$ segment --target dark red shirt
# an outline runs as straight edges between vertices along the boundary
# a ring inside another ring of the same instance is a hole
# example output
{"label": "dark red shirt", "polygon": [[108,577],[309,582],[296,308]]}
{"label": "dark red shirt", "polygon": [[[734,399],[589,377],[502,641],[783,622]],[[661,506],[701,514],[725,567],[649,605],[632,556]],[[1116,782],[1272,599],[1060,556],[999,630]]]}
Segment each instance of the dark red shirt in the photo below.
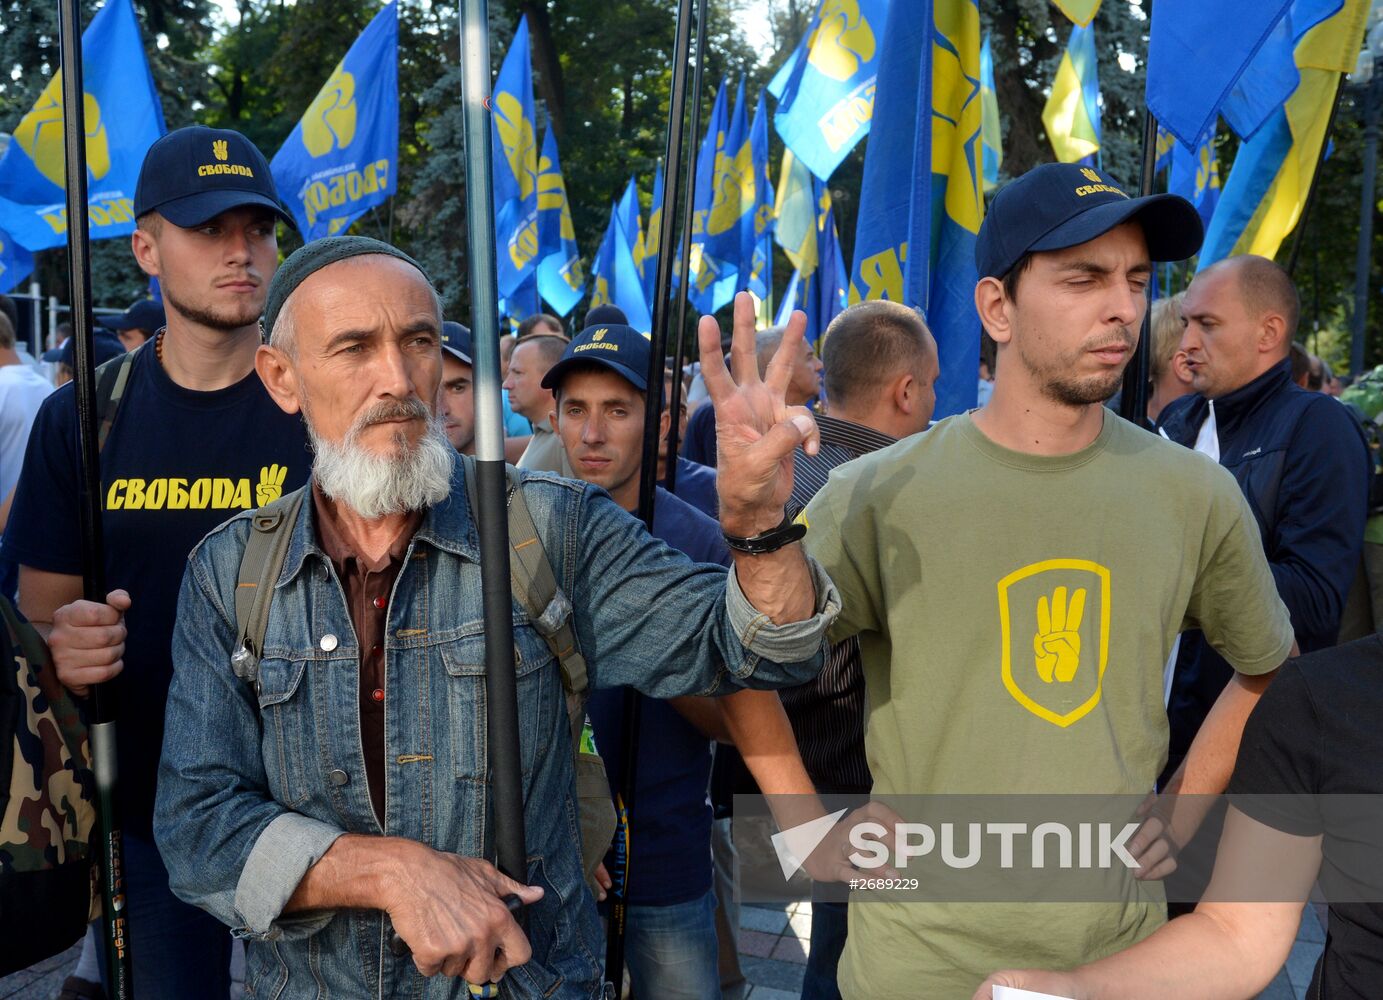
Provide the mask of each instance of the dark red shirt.
{"label": "dark red shirt", "polygon": [[354,552],[337,519],[335,507],[314,484],[312,492],[320,545],[335,568],[345,592],[347,608],[359,647],[359,696],[361,737],[370,797],[377,819],[383,829],[385,821],[385,704],[387,695],[385,647],[389,599],[409,544],[422,516],[417,514],[381,558],[372,562]]}

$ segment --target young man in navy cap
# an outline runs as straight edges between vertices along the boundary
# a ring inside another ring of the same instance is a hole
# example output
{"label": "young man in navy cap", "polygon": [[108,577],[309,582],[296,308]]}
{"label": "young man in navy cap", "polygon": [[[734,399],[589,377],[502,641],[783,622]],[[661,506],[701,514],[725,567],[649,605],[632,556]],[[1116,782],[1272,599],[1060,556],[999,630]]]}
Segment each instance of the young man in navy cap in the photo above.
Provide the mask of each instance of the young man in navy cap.
{"label": "young man in navy cap", "polygon": [[[1188,258],[1201,246],[1202,226],[1189,203],[1169,195],[1130,199],[1111,177],[1091,168],[1059,164],[1037,167],[999,191],[978,234],[975,310],[999,349],[993,396],[983,408],[943,420],[930,430],[841,467],[806,508],[807,546],[841,588],[844,610],[829,638],[859,637],[869,702],[866,746],[876,794],[1148,793],[1167,755],[1167,724],[1162,701],[1163,666],[1178,631],[1198,626],[1237,672],[1202,730],[1177,781],[1181,792],[1217,793],[1225,789],[1245,720],[1271,675],[1293,649],[1292,627],[1275,590],[1250,511],[1230,475],[1207,459],[1120,420],[1101,405],[1120,384],[1142,326],[1153,263]],[[1132,891],[1117,903],[952,903],[852,898],[839,982],[843,996],[969,997],[987,971],[1006,964],[1068,966],[1119,950],[1151,933],[1165,920],[1164,906]],[[1172,865],[1159,823],[1149,823],[1127,843],[1141,878],[1160,878]],[[1178,808],[1170,836],[1181,844],[1200,817]],[[840,850],[845,837],[833,833],[820,850]]]}
{"label": "young man in navy cap", "polygon": [[119,677],[121,716],[118,751],[129,923],[136,984],[143,995],[165,998],[226,996],[230,939],[218,921],[174,898],[151,834],[155,787],[172,664],[170,653],[178,590],[189,551],[203,535],[233,514],[262,505],[304,482],[311,462],[301,421],[274,405],[254,370],[261,310],[277,263],[276,221],[293,224],[276,193],[267,163],[258,149],[238,132],[191,126],[169,133],[149,148],[136,189],[132,251],[141,268],[161,282],[167,313],[166,327],[133,356],[128,381],[101,455],[106,579],[112,590],[104,604],[82,600],[74,396],[66,387],[46,400],[32,432],[42,446],[28,448],[3,550],[18,563],[20,608],[47,636],[59,677],[75,693],[85,696],[90,686]]}
{"label": "young man in navy cap", "polygon": [[442,362],[443,366],[441,387],[438,400],[438,412],[442,418],[444,431],[451,446],[462,454],[475,455],[474,437],[475,421],[473,381],[472,338],[469,328],[457,322],[444,320],[441,331]]}
{"label": "young man in navy cap", "polygon": [[[712,812],[707,796],[712,739],[737,743],[756,774],[765,766],[783,767],[805,777],[782,706],[773,692],[745,691],[716,700],[694,697],[659,700],[642,696],[637,777],[629,863],[627,952],[632,986],[639,995],[680,1000],[714,1000],[721,996],[710,847]],[[556,408],[551,422],[576,478],[604,488],[618,505],[633,513],[638,508],[650,339],[628,325],[602,324],[583,329],[545,376],[541,385],[553,392]],[[730,553],[716,521],[660,486],[655,491],[653,535],[696,561],[730,565]],[[616,793],[624,768],[623,688],[593,691],[587,711]],[[660,436],[668,434],[670,413],[661,412]]]}

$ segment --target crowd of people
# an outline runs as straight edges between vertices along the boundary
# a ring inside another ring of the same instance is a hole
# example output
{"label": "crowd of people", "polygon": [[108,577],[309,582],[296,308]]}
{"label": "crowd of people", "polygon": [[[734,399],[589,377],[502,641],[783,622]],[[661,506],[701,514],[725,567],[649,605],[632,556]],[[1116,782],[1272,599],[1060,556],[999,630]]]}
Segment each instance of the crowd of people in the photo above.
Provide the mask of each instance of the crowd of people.
{"label": "crowd of people", "polygon": [[[467,487],[476,429],[472,331],[445,315],[428,275],[400,249],[358,236],[318,239],[279,261],[276,224],[292,226],[259,149],[237,132],[191,126],[155,142],[140,171],[132,252],[164,300],[136,303],[96,338],[96,361],[127,362],[117,406],[100,416],[106,600],[83,600],[75,392],[55,387],[16,351],[13,305],[0,301],[0,588],[45,636],[59,680],[80,699],[97,683],[117,685],[128,928],[141,997],[227,997],[234,939],[243,941],[246,996],[454,997],[496,981],[510,997],[604,997],[600,905],[626,871],[628,985],[640,1000],[741,996],[733,855],[712,773],[737,760],[784,830],[821,816],[820,794],[861,800],[803,862],[818,885],[852,879],[851,822],[893,816],[875,797],[945,793],[1245,794],[1217,817],[1186,808],[1148,819],[1130,844],[1141,880],[1190,879],[1194,910],[1150,901],[978,903],[816,899],[802,997],[987,997],[1000,985],[1072,997],[1253,997],[1281,967],[1312,885],[1343,833],[1314,815],[1275,810],[1250,793],[1377,793],[1383,692],[1364,545],[1376,467],[1366,420],[1330,395],[1337,378],[1296,344],[1300,306],[1290,276],[1271,260],[1242,255],[1201,270],[1182,295],[1153,303],[1146,426],[1119,419],[1109,407],[1138,341],[1155,264],[1194,257],[1203,233],[1195,208],[1176,196],[1127,197],[1114,179],[1069,165],[1039,166],[997,192],[978,237],[975,308],[987,339],[982,407],[934,422],[939,349],[919,312],[885,300],[852,305],[811,346],[802,319],[760,331],[747,294],[736,301],[731,333],[702,318],[699,365],[665,372],[657,480],[651,532],[637,518],[651,340],[607,306],[573,324],[535,315],[500,342],[506,458],[518,468],[509,503],[527,511],[564,611],[560,624],[529,613],[516,591],[513,622],[528,871],[516,881],[493,866],[478,530]],[[1331,905],[1318,996],[1376,996],[1383,979],[1383,900]],[[1247,904],[1216,896],[1222,870],[1178,871],[1180,845],[1221,838],[1221,860],[1242,844],[1281,847],[1291,899]],[[628,858],[584,858],[572,726],[581,748],[602,756],[613,795],[635,803]],[[286,545],[260,636],[250,643],[240,599],[258,508],[288,511]],[[100,997],[104,955],[94,930],[64,997]],[[622,788],[625,747],[638,746],[637,788]],[[625,733],[625,699],[639,699],[639,732]],[[239,171],[197,171],[214,149]],[[49,360],[73,368],[70,342]]]}

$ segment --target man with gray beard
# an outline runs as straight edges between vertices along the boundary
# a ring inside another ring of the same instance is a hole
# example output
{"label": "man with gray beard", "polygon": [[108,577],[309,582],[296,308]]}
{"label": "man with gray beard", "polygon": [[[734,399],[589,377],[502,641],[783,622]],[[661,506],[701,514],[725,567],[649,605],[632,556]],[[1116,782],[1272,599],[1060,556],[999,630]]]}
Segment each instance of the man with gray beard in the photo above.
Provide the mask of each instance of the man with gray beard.
{"label": "man with gray beard", "polygon": [[[238,679],[229,664],[238,643],[233,608],[250,516],[228,521],[194,550],[183,581],[155,827],[175,893],[232,926],[247,943],[246,994],[452,998],[505,976],[505,997],[601,997],[601,932],[581,864],[570,737],[558,662],[520,605],[513,618],[528,867],[521,885],[491,865],[491,843],[478,529],[467,498],[464,466],[433,415],[442,373],[440,306],[420,266],[392,246],[360,237],[334,237],[302,247],[282,265],[269,291],[265,320],[272,339],[257,355],[257,369],[279,407],[304,414],[316,454],[308,493],[291,524],[253,685]],[[754,366],[752,315],[737,323],[733,379],[721,359],[713,319],[700,337],[722,432],[721,526],[737,552],[733,569],[695,564],[650,536],[600,488],[546,474],[524,474],[520,488],[570,610],[570,624],[594,687],[630,685],[656,698],[798,684],[821,668],[823,632],[839,610],[831,582],[805,557],[783,515],[794,448],[816,449],[816,426],[805,409],[785,405],[790,351],[800,351],[805,318],[799,315],[765,381]],[[502,901],[511,893],[527,904],[522,929]],[[385,944],[396,931],[412,954],[398,957]]]}

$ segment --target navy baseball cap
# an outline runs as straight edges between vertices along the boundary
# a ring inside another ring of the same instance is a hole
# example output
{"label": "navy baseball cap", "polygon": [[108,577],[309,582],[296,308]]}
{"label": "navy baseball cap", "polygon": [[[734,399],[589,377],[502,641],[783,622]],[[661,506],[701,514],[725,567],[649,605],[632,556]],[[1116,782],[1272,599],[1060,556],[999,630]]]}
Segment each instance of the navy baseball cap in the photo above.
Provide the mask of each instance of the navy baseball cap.
{"label": "navy baseball cap", "polygon": [[122,315],[104,318],[102,324],[105,328],[118,331],[136,329],[144,330],[153,333],[166,325],[165,309],[162,303],[149,299],[141,299],[133,303]]}
{"label": "navy baseball cap", "polygon": [[236,131],[193,125],[167,133],[150,146],[141,167],[134,198],[135,217],[156,210],[175,225],[185,228],[197,227],[225,211],[242,206],[259,205],[271,209],[290,226],[296,228],[295,220],[279,199],[267,160],[250,140]]}
{"label": "navy baseball cap", "polygon": [[628,319],[625,313],[615,305],[606,304],[594,307],[588,311],[583,321],[583,329],[601,325],[628,325]]}
{"label": "navy baseball cap", "polygon": [[650,340],[646,335],[627,325],[612,324],[584,328],[566,347],[560,359],[548,371],[540,382],[543,388],[556,389],[566,371],[588,362],[594,362],[607,367],[642,391],[647,390],[647,375],[650,353]]}
{"label": "navy baseball cap", "polygon": [[1027,252],[1060,250],[1086,243],[1130,220],[1138,221],[1143,229],[1153,262],[1182,261],[1199,252],[1205,234],[1198,211],[1185,198],[1170,194],[1130,197],[1114,178],[1100,170],[1076,164],[1057,163],[1037,166],[1005,185],[994,198],[981,225],[976,244],[975,257],[979,277],[1004,277]]}
{"label": "navy baseball cap", "polygon": [[[93,350],[96,366],[125,353],[125,348],[118,339],[103,328],[98,327],[93,330]],[[46,362],[55,362],[63,364],[71,368],[75,368],[75,347],[74,338],[69,337],[62,345],[43,354],[41,359]]]}
{"label": "navy baseball cap", "polygon": [[442,325],[441,339],[442,347],[456,359],[468,365],[472,365],[473,344],[471,331],[461,323],[453,321],[444,321]]}

